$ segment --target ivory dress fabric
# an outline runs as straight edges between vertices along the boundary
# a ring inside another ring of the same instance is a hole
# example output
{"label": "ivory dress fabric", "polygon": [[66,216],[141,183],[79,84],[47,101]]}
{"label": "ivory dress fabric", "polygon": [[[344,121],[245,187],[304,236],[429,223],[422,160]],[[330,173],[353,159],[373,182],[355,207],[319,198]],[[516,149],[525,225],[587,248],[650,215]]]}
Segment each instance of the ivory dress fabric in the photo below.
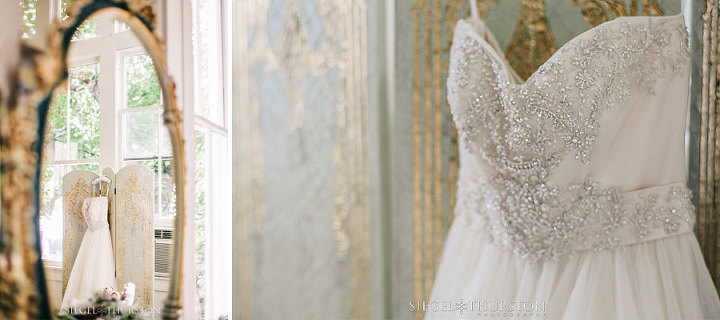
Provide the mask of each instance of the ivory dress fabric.
{"label": "ivory dress fabric", "polygon": [[448,97],[459,136],[460,166],[455,217],[448,235],[426,313],[426,319],[542,318],[553,319],[612,319],[720,318],[720,302],[693,231],[694,211],[686,185],[684,140],[688,94],[688,37],[682,15],[666,17],[623,17],[607,22],[581,34],[560,48],[539,70],[523,83],[507,63],[495,39],[480,19],[460,20],[456,26],[450,61]]}
{"label": "ivory dress fabric", "polygon": [[108,221],[108,197],[92,197],[84,200],[82,209],[83,217],[87,227],[70,274],[60,310],[70,307],[76,299],[83,300],[93,298],[95,293],[107,287],[116,288],[115,270],[112,245]]}

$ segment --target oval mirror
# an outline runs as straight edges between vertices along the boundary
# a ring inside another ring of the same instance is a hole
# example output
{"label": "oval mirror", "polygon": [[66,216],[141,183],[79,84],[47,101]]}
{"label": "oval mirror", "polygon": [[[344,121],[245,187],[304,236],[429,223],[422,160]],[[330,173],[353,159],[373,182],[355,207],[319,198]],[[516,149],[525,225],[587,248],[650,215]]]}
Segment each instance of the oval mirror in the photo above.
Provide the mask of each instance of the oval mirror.
{"label": "oval mirror", "polygon": [[150,1],[92,0],[74,2],[61,8],[62,21],[49,29],[48,54],[37,56],[34,73],[40,83],[36,88],[38,141],[34,144],[37,158],[35,169],[35,224],[39,230],[35,239],[42,262],[39,281],[45,278],[44,285],[38,285],[39,315],[51,314],[60,319],[85,318],[89,313],[101,310],[95,317],[118,316],[123,319],[174,319],[179,317],[181,284],[185,173],[181,122],[174,95],[174,84],[168,73],[163,47],[154,29],[155,15]]}

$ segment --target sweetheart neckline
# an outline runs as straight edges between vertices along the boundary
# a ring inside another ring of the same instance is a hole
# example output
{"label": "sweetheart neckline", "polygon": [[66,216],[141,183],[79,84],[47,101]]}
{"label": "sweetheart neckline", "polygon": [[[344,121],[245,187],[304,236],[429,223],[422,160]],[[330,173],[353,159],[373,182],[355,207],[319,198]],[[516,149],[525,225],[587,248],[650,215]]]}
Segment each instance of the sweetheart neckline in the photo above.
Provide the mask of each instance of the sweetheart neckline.
{"label": "sweetheart neckline", "polygon": [[[533,79],[537,75],[539,70],[545,67],[548,62],[553,60],[560,52],[565,50],[570,44],[576,42],[585,35],[603,26],[607,27],[609,25],[623,21],[630,20],[634,20],[647,19],[647,25],[652,25],[652,19],[663,20],[663,19],[670,20],[677,19],[686,29],[685,19],[683,13],[679,13],[671,16],[623,16],[612,20],[606,21],[593,28],[588,29],[573,37],[568,41],[563,44],[525,80],[520,82],[509,81],[509,84],[518,87],[523,87]],[[461,23],[466,24],[469,29],[466,33],[482,44],[488,50],[506,66],[511,70],[505,70],[505,75],[509,80],[513,78],[511,72],[517,72],[512,67],[504,54],[497,53],[478,31],[476,27],[471,21],[474,20],[480,23],[483,27],[488,29],[489,33],[494,37],[494,34],[487,27],[482,19],[470,17],[458,20],[458,24]]]}

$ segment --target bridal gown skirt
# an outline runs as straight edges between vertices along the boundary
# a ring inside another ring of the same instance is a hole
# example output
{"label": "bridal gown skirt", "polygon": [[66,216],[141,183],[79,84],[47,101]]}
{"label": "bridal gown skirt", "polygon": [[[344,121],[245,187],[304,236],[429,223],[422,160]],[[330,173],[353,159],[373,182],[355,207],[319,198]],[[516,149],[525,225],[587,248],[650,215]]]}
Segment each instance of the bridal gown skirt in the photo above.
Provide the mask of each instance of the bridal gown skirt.
{"label": "bridal gown skirt", "polygon": [[[481,230],[473,230],[459,216],[454,222],[449,232],[430,301],[437,303],[426,311],[424,319],[524,319],[528,318],[553,319],[720,319],[720,301],[706,266],[695,236],[692,232],[650,241],[599,251],[581,251],[539,264],[523,260],[511,251],[496,244]],[[459,310],[461,298],[465,310]]]}
{"label": "bridal gown skirt", "polygon": [[99,228],[96,230],[87,230],[83,238],[67,284],[61,308],[64,309],[70,307],[74,301],[79,300],[91,299],[98,291],[108,287],[116,288],[115,269],[113,255],[113,251],[109,229],[103,228]]}

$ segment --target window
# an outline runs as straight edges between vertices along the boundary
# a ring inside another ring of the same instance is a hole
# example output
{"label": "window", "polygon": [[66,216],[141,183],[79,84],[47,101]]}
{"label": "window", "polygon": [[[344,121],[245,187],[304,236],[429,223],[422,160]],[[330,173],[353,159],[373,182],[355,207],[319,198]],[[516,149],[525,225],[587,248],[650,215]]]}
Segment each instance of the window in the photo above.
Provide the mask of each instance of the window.
{"label": "window", "polygon": [[232,276],[227,258],[231,255],[230,248],[231,222],[230,191],[227,114],[225,106],[224,92],[223,53],[221,2],[208,0],[194,0],[192,4],[193,8],[193,61],[195,74],[194,85],[194,106],[195,152],[194,156],[195,190],[195,276],[196,310],[198,319],[214,319],[230,313],[230,287],[227,280]]}
{"label": "window", "polygon": [[[172,152],[167,131],[162,123],[162,95],[152,61],[137,38],[121,23],[100,16],[83,23],[74,36],[68,57],[70,66],[67,87],[56,89],[49,112],[41,176],[41,224],[42,258],[49,262],[62,260],[63,219],[62,177],[72,170],[81,169],[96,171],[108,167],[116,171],[127,164],[140,164],[148,166],[155,172],[156,181],[155,226],[171,226],[175,213],[175,195]],[[69,1],[61,1],[56,14],[64,17]]]}
{"label": "window", "polygon": [[63,211],[62,200],[62,176],[75,169],[82,169],[98,171],[98,161],[100,152],[98,86],[99,69],[97,63],[90,63],[70,68],[66,90],[58,90],[51,103],[47,135],[44,148],[44,158],[42,170],[41,197],[40,205],[43,259],[56,260],[62,260]]}
{"label": "window", "polygon": [[[89,39],[97,36],[97,22],[95,18],[87,20],[78,28],[76,32],[73,36],[73,40],[80,40]],[[60,9],[59,16],[63,19],[68,18],[67,11],[73,0],[62,0],[60,4]]]}
{"label": "window", "polygon": [[[74,36],[70,54],[71,78],[65,91],[59,90],[53,100],[43,169],[41,234],[43,254],[46,263],[62,259],[62,206],[61,179],[64,174],[75,169],[98,170],[107,167],[117,169],[127,164],[136,163],[149,166],[156,173],[156,226],[169,226],[175,214],[175,193],[172,168],[173,164],[167,130],[162,124],[162,96],[151,61],[125,24],[99,16],[82,25]],[[169,15],[183,13],[189,6],[192,10],[192,35],[181,34],[182,39],[192,39],[192,47],[168,40],[168,55],[193,54],[193,59],[169,59],[170,70],[188,70],[175,65],[192,66],[193,85],[178,90],[192,91],[193,100],[184,104],[183,115],[192,126],[183,126],[185,140],[196,148],[186,164],[195,198],[194,209],[188,223],[196,227],[194,251],[196,273],[187,273],[186,284],[193,276],[196,303],[185,307],[202,319],[214,319],[230,313],[230,265],[227,260],[231,253],[231,225],[228,117],[225,67],[229,65],[224,29],[226,22],[221,9],[230,1],[192,0],[188,2],[171,1],[164,4]],[[64,17],[71,0],[18,0],[23,7],[24,36],[31,39],[44,38],[47,21],[52,17]],[[183,32],[184,26],[174,25],[166,33]]]}
{"label": "window", "polygon": [[142,164],[151,168],[156,173],[155,206],[156,225],[170,226],[175,213],[175,187],[173,177],[173,155],[168,133],[162,122],[162,104],[161,89],[155,73],[154,66],[150,57],[146,54],[133,50],[122,55],[123,67],[124,88],[122,116],[123,128],[122,132],[123,146],[123,164]]}
{"label": "window", "polygon": [[28,38],[33,36],[37,33],[35,28],[37,17],[37,0],[21,0],[20,5],[22,12],[22,16],[21,20],[22,26],[22,38]]}

